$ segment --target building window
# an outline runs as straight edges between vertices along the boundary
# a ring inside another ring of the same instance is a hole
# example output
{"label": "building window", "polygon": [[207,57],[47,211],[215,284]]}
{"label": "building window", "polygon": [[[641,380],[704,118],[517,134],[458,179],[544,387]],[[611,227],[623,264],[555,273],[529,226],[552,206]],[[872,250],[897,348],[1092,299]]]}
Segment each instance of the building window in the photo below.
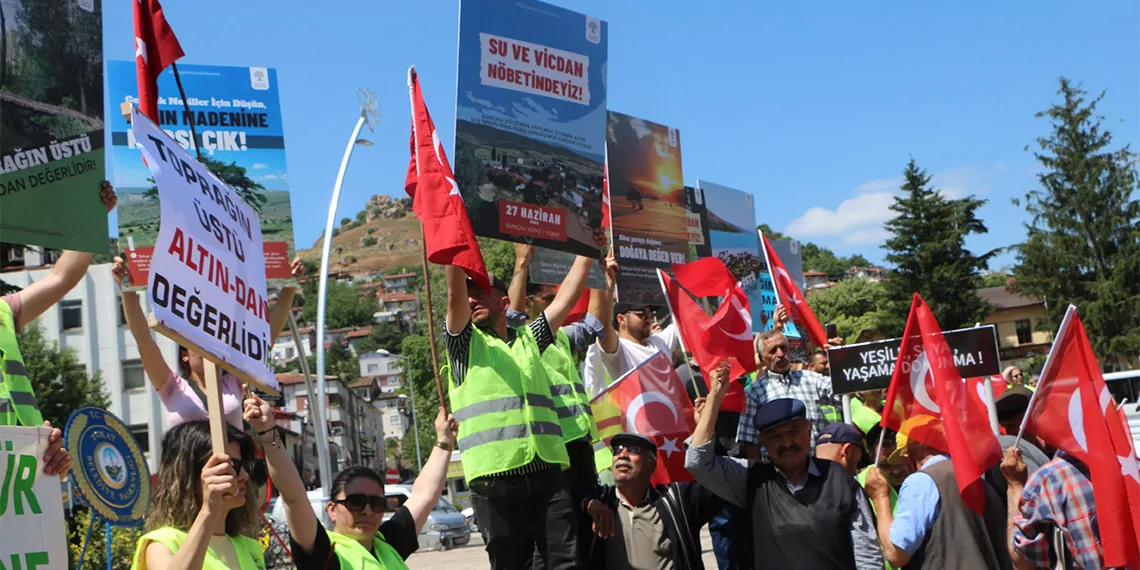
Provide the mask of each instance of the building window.
{"label": "building window", "polygon": [[60,303],[62,331],[82,328],[82,300],[65,300]]}
{"label": "building window", "polygon": [[136,442],[139,448],[141,453],[145,453],[149,452],[149,432],[147,424],[137,424],[129,426],[130,431]]}
{"label": "building window", "polygon": [[285,348],[285,358],[286,360],[293,359],[295,355],[295,351],[294,347],[290,346]]}
{"label": "building window", "polygon": [[375,363],[370,363],[368,364],[367,365],[367,373],[370,374],[374,374],[378,373],[379,369],[379,365]]}
{"label": "building window", "polygon": [[119,311],[119,326],[125,326],[127,323],[124,310],[123,305],[122,297],[120,296],[118,305]]}
{"label": "building window", "polygon": [[390,377],[387,382],[389,386],[395,386],[399,384],[399,380],[398,377]]}
{"label": "building window", "polygon": [[388,370],[390,371],[399,370],[400,368],[400,363],[398,362],[389,362],[388,365]]}
{"label": "building window", "polygon": [[1032,329],[1030,320],[1026,319],[1024,320],[1019,320],[1015,322],[1015,327],[1019,345],[1024,344],[1032,344]]}
{"label": "building window", "polygon": [[145,387],[145,371],[140,360],[123,361],[123,386],[124,390],[140,389]]}
{"label": "building window", "polygon": [[402,418],[398,415],[391,415],[389,419],[389,423],[392,425],[401,425],[402,423]]}

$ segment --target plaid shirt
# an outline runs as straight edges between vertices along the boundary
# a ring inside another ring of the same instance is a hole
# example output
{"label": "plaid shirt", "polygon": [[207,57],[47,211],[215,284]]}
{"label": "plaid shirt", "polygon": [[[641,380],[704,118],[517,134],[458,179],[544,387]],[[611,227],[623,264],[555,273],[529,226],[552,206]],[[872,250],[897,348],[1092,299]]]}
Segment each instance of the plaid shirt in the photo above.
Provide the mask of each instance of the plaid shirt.
{"label": "plaid shirt", "polygon": [[746,400],[746,409],[740,420],[737,436],[739,442],[759,445],[755,424],[755,418],[761,406],[774,399],[787,398],[797,399],[803,402],[806,408],[806,417],[812,425],[811,449],[815,447],[815,438],[831,423],[826,419],[821,407],[821,403],[832,405],[833,396],[830,379],[815,372],[791,370],[787,376],[769,372],[753,381],[745,390]]}
{"label": "plaid shirt", "polygon": [[1059,452],[1054,459],[1030,475],[1020,499],[1019,510],[1010,539],[1013,547],[1033,568],[1053,568],[1058,561],[1052,546],[1054,529],[1059,526],[1064,532],[1068,563],[1066,568],[1087,570],[1104,568],[1096,516],[1094,494],[1087,467],[1071,456]]}

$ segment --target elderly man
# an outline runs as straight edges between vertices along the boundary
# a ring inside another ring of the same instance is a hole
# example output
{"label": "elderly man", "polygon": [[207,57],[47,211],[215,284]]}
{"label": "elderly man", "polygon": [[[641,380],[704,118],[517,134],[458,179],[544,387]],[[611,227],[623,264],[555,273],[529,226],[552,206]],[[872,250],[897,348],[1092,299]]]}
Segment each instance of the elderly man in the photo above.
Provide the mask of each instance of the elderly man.
{"label": "elderly man", "polygon": [[[814,439],[830,424],[840,419],[829,378],[810,371],[792,370],[788,341],[783,333],[774,329],[760,334],[756,341],[756,351],[763,362],[766,373],[758,376],[746,389],[746,408],[739,425],[737,439],[750,459],[759,459],[763,456],[754,426],[756,415],[761,406],[774,399],[789,398],[800,400],[805,406],[807,419],[811,425],[811,441],[808,448],[814,446]],[[842,339],[834,339],[832,345],[842,344]]]}
{"label": "elderly man", "polygon": [[613,472],[616,486],[599,486],[595,495],[584,502],[583,509],[590,514],[590,520],[583,521],[597,537],[588,547],[588,567],[594,569],[647,569],[670,568],[677,570],[703,569],[699,532],[724,505],[724,501],[697,483],[676,483],[652,486],[650,482],[657,465],[657,449],[652,439],[633,433],[622,433],[611,438],[610,443],[614,459]]}
{"label": "elderly man", "polygon": [[894,567],[924,569],[973,570],[982,568],[1006,570],[1011,568],[1008,551],[1005,547],[1005,518],[997,492],[990,485],[982,484],[985,495],[985,518],[970,509],[961,498],[952,462],[941,450],[947,447],[939,421],[931,416],[916,416],[905,420],[896,437],[896,449],[889,459],[892,463],[904,460],[913,472],[904,482],[898,494],[898,500],[892,512],[888,481],[877,467],[871,467],[866,479],[865,488],[875,506],[878,530],[887,562]]}
{"label": "elderly man", "polygon": [[843,465],[852,476],[856,475],[863,456],[863,435],[854,425],[843,423],[835,423],[827,427],[816,439],[815,456],[820,459],[829,460]]}
{"label": "elderly man", "polygon": [[773,399],[762,406],[753,417],[759,440],[767,451],[770,461],[750,464],[741,460],[716,456],[713,447],[713,428],[727,388],[727,368],[721,367],[712,374],[710,393],[686,456],[686,465],[697,481],[726,500],[746,510],[741,523],[748,526],[745,546],[755,570],[781,570],[791,568],[881,570],[883,565],[882,553],[872,524],[869,506],[853,477],[839,465],[829,461],[810,457],[811,426],[806,417],[806,407],[802,401],[788,398]]}

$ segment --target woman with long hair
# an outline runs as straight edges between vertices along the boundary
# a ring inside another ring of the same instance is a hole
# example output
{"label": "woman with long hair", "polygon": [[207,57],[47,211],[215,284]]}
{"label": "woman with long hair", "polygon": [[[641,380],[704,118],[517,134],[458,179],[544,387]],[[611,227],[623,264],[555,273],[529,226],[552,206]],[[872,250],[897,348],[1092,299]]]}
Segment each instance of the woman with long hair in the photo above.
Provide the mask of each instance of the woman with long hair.
{"label": "woman with long hair", "polygon": [[382,522],[387,506],[383,477],[368,467],[349,467],[333,479],[327,511],[336,528],[327,532],[320,524],[307,496],[305,488],[295,466],[284,448],[269,405],[254,394],[244,402],[244,418],[251,426],[268,462],[269,472],[284,502],[293,559],[298,568],[359,570],[367,568],[406,569],[405,559],[418,549],[418,536],[445,488],[448,465],[458,432],[458,422],[441,408],[435,422],[437,442],[414,485],[410,497],[387,522]]}
{"label": "woman with long hair", "polygon": [[[122,308],[125,319],[136,342],[145,373],[156,390],[163,405],[166,429],[187,421],[208,418],[205,402],[205,367],[207,363],[201,355],[184,347],[180,347],[177,372],[169,367],[151,332],[140,304],[138,292],[122,291]],[[242,382],[229,372],[220,376],[223,409],[227,423],[237,428],[242,428]],[[282,289],[270,313],[271,344],[275,342],[286,322],[296,289],[287,287]],[[123,284],[129,279],[127,264],[121,257],[115,257],[112,274]],[[292,266],[293,277],[300,279],[303,273],[301,260],[295,259]]]}
{"label": "woman with long hair", "polygon": [[180,424],[167,432],[163,441],[161,460],[151,502],[145,518],[145,533],[138,541],[131,570],[259,570],[265,567],[260,543],[256,538],[260,522],[254,484],[249,476],[255,464],[255,446],[248,435],[228,425],[226,454],[218,455],[212,452],[209,420],[197,420]]}

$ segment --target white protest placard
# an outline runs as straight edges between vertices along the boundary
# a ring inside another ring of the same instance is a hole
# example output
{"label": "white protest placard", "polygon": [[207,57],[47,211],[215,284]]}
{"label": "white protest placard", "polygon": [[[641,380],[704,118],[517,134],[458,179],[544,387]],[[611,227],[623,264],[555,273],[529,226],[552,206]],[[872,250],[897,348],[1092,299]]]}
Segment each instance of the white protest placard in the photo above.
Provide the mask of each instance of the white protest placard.
{"label": "white protest placard", "polygon": [[44,475],[41,460],[47,448],[50,428],[34,427],[0,427],[0,491],[0,567],[10,569],[64,570],[68,568],[66,528],[63,510],[61,481],[59,477]]}
{"label": "white protest placard", "polygon": [[279,389],[272,367],[269,316],[261,225],[257,213],[234,192],[137,109],[132,107],[132,131],[157,186],[160,200],[161,224],[151,263],[148,281],[148,293],[160,331],[201,349],[206,357],[226,367],[242,379],[273,392]]}

